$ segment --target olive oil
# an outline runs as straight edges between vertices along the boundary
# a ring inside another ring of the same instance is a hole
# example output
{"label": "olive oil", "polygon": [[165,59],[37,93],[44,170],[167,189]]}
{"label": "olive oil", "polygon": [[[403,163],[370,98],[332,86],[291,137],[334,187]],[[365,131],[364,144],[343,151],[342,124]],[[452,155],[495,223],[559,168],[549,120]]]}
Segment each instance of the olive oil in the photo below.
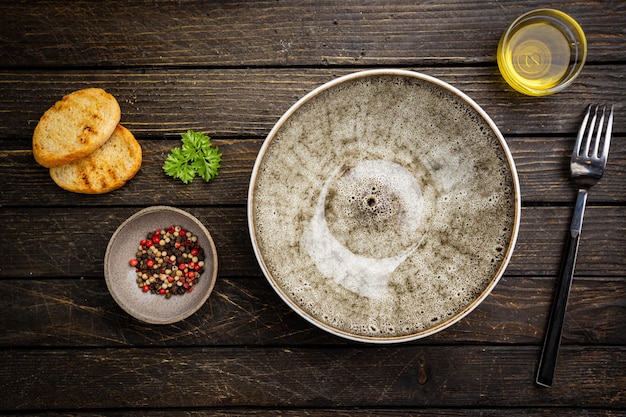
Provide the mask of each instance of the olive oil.
{"label": "olive oil", "polygon": [[515,89],[526,94],[538,96],[550,94],[560,90],[571,82],[581,70],[586,56],[586,41],[581,28],[573,19],[565,14],[555,10],[546,9],[535,11],[522,16],[515,21],[504,34],[498,47],[498,65],[505,80]]}
{"label": "olive oil", "polygon": [[540,22],[529,24],[518,29],[512,36],[507,48],[504,52],[504,65],[508,66],[510,76],[515,78],[515,82],[523,84],[535,89],[548,89],[557,85],[567,75],[571,57],[570,46],[567,39],[559,29],[547,23]]}

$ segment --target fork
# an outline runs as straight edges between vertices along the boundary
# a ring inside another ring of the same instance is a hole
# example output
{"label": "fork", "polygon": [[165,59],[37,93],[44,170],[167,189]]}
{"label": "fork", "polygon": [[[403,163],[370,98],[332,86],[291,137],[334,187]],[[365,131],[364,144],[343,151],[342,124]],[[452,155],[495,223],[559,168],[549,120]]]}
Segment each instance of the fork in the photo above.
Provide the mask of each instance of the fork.
{"label": "fork", "polygon": [[572,178],[579,188],[570,228],[570,232],[566,243],[558,280],[536,378],[536,384],[550,388],[552,384],[560,345],[566,307],[574,272],[585,208],[589,189],[598,182],[603,175],[607,160],[610,144],[613,120],[613,106],[611,106],[604,136],[602,137],[605,117],[607,110],[606,106],[594,105],[589,105],[577,136],[571,159],[570,169]]}

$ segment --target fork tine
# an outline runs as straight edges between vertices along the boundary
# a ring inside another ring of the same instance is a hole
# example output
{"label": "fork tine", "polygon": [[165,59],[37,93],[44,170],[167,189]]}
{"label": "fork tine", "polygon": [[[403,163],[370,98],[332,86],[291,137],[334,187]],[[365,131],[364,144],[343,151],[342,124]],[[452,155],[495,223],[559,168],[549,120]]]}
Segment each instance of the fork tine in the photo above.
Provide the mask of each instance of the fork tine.
{"label": "fork tine", "polygon": [[582,142],[591,110],[591,105],[589,105],[587,109],[587,111],[585,115],[576,139],[575,146],[574,144],[573,156],[580,156],[581,154],[581,150]]}
{"label": "fork tine", "polygon": [[612,133],[613,117],[614,105],[611,105],[611,110],[608,119],[606,130],[602,152],[599,158],[607,159],[608,155],[610,144]]}
{"label": "fork tine", "polygon": [[[591,120],[588,127],[588,131],[586,139],[584,143],[584,147],[583,152],[581,152],[582,156],[589,156],[589,152],[591,143],[593,136],[595,126],[598,112],[598,107],[600,106],[596,106]],[[591,106],[589,108],[591,111]]]}
{"label": "fork tine", "polygon": [[[602,129],[603,129],[606,110],[606,106],[602,106],[602,112],[597,126],[597,130],[592,153],[589,154],[590,157],[598,158],[598,154],[602,133]],[[600,107],[599,104],[596,108],[596,115],[600,108]]]}

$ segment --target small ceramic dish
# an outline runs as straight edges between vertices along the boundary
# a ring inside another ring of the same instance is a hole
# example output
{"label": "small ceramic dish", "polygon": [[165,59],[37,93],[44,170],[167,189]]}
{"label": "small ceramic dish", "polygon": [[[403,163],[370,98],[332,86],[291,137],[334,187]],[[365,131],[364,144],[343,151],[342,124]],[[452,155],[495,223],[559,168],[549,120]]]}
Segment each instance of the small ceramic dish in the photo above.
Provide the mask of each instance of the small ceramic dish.
{"label": "small ceramic dish", "polygon": [[503,77],[511,87],[524,94],[532,96],[544,96],[558,92],[570,85],[580,74],[585,64],[587,53],[587,42],[583,29],[572,17],[558,10],[550,9],[538,9],[526,13],[514,20],[501,37],[497,50],[497,63]]}
{"label": "small ceramic dish", "polygon": [[[152,206],[137,212],[122,223],[112,236],[107,247],[104,262],[105,281],[113,298],[122,309],[140,321],[152,324],[169,324],[185,319],[197,311],[205,303],[212,291],[217,277],[217,255],[215,245],[209,232],[199,220],[183,210],[166,206]],[[164,296],[141,291],[136,281],[137,276],[136,269],[129,264],[130,260],[135,258],[140,241],[150,232],[159,229],[164,229],[172,225],[178,225],[198,237],[198,241],[205,253],[205,264],[204,271],[192,291],[179,295],[175,295],[168,299]]]}

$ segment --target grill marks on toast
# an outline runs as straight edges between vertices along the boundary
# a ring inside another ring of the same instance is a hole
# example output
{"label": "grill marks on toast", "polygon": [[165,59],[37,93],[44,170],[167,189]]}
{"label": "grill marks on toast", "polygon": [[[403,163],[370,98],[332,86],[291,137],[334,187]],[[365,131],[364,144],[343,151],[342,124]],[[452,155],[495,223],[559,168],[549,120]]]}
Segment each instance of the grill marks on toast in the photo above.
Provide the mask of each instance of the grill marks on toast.
{"label": "grill marks on toast", "polygon": [[58,101],[43,114],[33,134],[33,156],[38,163],[50,169],[50,174],[55,183],[65,190],[79,193],[94,194],[106,193],[121,187],[137,173],[142,163],[142,149],[130,131],[119,124],[121,112],[118,102],[112,95],[99,88],[88,88],[70,93]]}
{"label": "grill marks on toast", "polygon": [[33,152],[35,160],[40,164],[49,168],[61,165],[89,155],[105,143],[113,133],[121,118],[121,110],[115,97],[100,88],[90,88],[76,91],[65,96],[42,115],[33,135]]}
{"label": "grill marks on toast", "polygon": [[110,139],[91,155],[61,166],[50,168],[50,174],[55,183],[62,188],[73,192],[91,194],[97,194],[109,192],[121,187],[137,173],[141,165],[142,159],[141,147],[130,131],[119,124]]}

